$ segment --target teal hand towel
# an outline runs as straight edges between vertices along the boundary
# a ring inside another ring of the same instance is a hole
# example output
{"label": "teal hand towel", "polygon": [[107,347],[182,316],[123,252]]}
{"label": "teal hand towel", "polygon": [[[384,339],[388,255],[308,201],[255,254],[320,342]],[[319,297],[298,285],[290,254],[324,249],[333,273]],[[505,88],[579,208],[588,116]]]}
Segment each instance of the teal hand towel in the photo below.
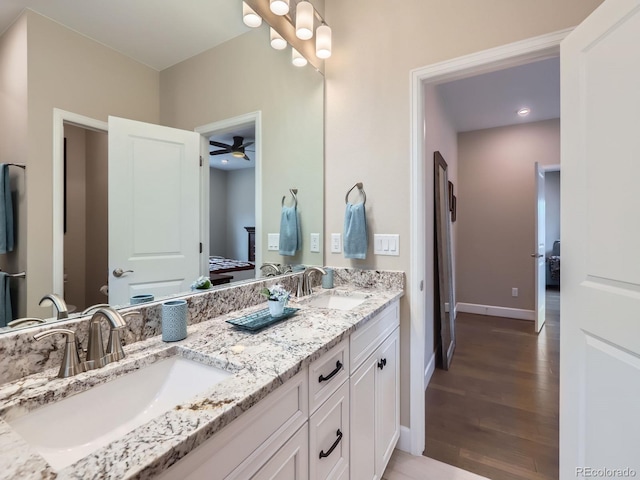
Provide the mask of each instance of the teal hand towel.
{"label": "teal hand towel", "polygon": [[365,206],[363,202],[353,205],[347,202],[344,223],[344,254],[345,258],[360,259],[365,259],[368,246],[368,241]]}
{"label": "teal hand towel", "polygon": [[13,251],[14,245],[14,233],[12,200],[10,188],[9,167],[7,164],[0,164],[0,254],[4,254]]}
{"label": "teal hand towel", "polygon": [[0,272],[0,327],[5,327],[8,323],[12,321],[12,312],[10,292],[10,277],[4,272]]}
{"label": "teal hand towel", "polygon": [[282,209],[279,242],[279,254],[285,256],[294,256],[301,247],[301,239],[300,224],[296,207],[291,207],[283,206]]}

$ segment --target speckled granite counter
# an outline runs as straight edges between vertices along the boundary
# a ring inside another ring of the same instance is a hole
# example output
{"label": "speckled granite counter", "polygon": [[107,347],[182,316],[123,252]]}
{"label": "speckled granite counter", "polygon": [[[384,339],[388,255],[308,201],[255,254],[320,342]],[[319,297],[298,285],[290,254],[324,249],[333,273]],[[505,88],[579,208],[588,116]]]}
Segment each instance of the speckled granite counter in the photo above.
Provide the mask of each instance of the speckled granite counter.
{"label": "speckled granite counter", "polygon": [[[365,288],[357,279],[348,278],[357,285],[337,287],[334,291],[346,295],[356,291],[367,295],[365,302],[349,311],[330,310],[309,306],[306,299],[292,302],[301,310],[293,317],[254,334],[239,331],[224,321],[230,318],[239,317],[263,308],[264,304],[225,314],[190,326],[188,337],[183,341],[167,344],[157,336],[126,346],[127,357],[119,362],[67,379],[53,379],[58,369],[52,369],[0,386],[0,469],[0,479],[90,479],[153,478],[213,435],[294,375],[373,317],[391,302],[403,295],[402,287],[397,284]],[[233,375],[195,398],[154,419],[66,468],[55,472],[40,455],[12,430],[6,421],[39,407],[82,391],[173,354],[228,369]],[[327,294],[320,289],[318,294]]]}

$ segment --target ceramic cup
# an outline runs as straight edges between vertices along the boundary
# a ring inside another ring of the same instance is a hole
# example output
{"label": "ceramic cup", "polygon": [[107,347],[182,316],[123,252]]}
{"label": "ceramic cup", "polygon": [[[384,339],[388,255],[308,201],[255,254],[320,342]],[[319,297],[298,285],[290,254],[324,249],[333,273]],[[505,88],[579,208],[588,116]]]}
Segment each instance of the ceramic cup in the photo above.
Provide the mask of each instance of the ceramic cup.
{"label": "ceramic cup", "polygon": [[186,300],[171,300],[162,304],[162,340],[166,342],[172,342],[182,340],[187,337],[187,304]]}
{"label": "ceramic cup", "polygon": [[326,274],[322,275],[322,288],[327,289],[335,288],[334,287],[334,270],[330,268],[325,268]]}
{"label": "ceramic cup", "polygon": [[130,298],[130,304],[134,305],[135,304],[150,302],[154,300],[154,295],[152,294],[139,294],[131,297]]}
{"label": "ceramic cup", "polygon": [[286,305],[286,301],[270,300],[268,301],[269,311],[271,317],[276,318],[281,317],[284,313],[284,309]]}

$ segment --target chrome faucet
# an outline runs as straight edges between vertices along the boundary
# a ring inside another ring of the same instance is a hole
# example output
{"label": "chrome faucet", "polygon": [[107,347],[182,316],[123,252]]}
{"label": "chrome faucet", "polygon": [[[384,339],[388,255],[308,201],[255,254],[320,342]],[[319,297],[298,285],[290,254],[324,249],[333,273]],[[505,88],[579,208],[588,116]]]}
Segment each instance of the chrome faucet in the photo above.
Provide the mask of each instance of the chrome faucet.
{"label": "chrome faucet", "polygon": [[300,297],[305,296],[313,293],[311,283],[311,274],[317,272],[323,275],[327,273],[322,267],[313,266],[305,268],[302,274],[298,281],[298,285],[296,297]]}
{"label": "chrome faucet", "polygon": [[41,298],[39,302],[39,306],[48,306],[53,304],[57,311],[57,319],[64,319],[68,318],[68,309],[66,303],[63,298],[53,292],[52,294],[48,294]]}
{"label": "chrome faucet", "polygon": [[[89,324],[89,336],[88,340],[85,366],[87,370],[96,368],[100,368],[109,363],[125,357],[120,340],[120,331],[127,325],[120,313],[110,307],[102,307],[97,309],[91,318]],[[105,353],[101,327],[99,321],[102,317],[110,323],[110,335],[109,342],[106,353]]]}

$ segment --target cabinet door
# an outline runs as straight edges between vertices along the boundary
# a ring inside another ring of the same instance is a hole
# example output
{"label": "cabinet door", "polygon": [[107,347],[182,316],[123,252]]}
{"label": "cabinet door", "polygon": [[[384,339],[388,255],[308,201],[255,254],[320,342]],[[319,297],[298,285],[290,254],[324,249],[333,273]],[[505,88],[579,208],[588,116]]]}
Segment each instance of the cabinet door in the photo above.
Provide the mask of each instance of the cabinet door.
{"label": "cabinet door", "polygon": [[253,480],[308,480],[309,461],[308,454],[308,425],[305,424],[255,475],[250,478]]}
{"label": "cabinet door", "polygon": [[309,434],[310,480],[316,480],[339,479],[344,477],[344,472],[348,472],[349,464],[350,427],[349,422],[349,382],[345,382],[310,418],[309,422],[310,436]]}
{"label": "cabinet door", "polygon": [[351,478],[361,480],[376,480],[375,443],[375,425],[376,421],[375,406],[375,389],[377,370],[377,360],[375,354],[363,363],[359,369],[355,371],[350,380],[350,395],[351,409],[350,413],[351,429],[351,451],[350,464]]}
{"label": "cabinet door", "polygon": [[399,438],[399,332],[397,328],[387,339],[376,352],[376,389],[376,445],[375,449],[376,469],[379,477],[383,473]]}

